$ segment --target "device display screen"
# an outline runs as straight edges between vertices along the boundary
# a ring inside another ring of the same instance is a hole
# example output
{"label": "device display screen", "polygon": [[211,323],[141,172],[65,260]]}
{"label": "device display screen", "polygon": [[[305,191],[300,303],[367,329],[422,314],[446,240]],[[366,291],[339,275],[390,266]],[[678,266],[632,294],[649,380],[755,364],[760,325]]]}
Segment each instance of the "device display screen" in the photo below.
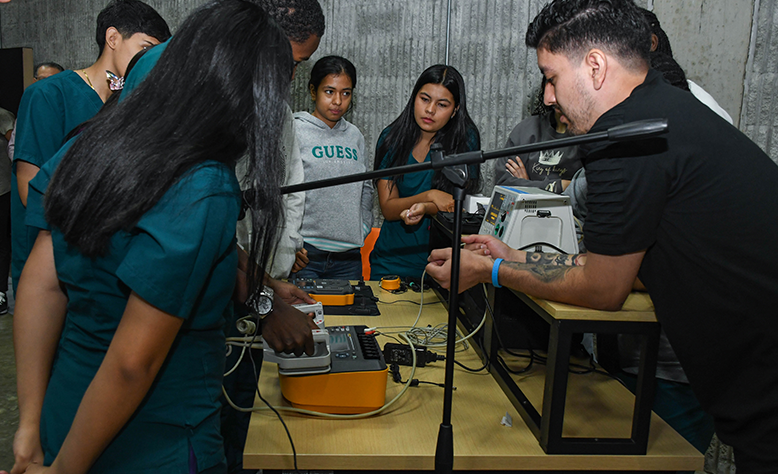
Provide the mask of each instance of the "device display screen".
{"label": "device display screen", "polygon": [[505,195],[499,192],[495,192],[491,201],[488,212],[485,219],[488,224],[495,225],[496,222],[502,208],[502,205],[505,199]]}
{"label": "device display screen", "polygon": [[352,332],[351,326],[338,326],[334,327],[328,327],[330,347],[333,356],[340,359],[357,357],[357,349],[359,344]]}

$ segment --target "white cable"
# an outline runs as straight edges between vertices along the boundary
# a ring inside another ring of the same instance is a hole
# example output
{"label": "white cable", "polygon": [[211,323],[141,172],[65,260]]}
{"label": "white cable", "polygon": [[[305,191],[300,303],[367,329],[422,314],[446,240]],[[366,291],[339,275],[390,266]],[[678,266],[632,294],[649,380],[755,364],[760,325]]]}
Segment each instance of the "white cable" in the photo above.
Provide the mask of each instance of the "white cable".
{"label": "white cable", "polygon": [[[377,326],[371,329],[375,330],[388,329],[402,329],[409,328],[404,331],[381,332],[384,334],[397,334],[402,335],[407,338],[411,337],[415,339],[416,343],[428,347],[446,347],[447,324],[443,323],[431,328],[417,328],[416,325],[420,318],[421,312],[423,308],[423,290],[422,297],[419,313],[413,325],[409,327],[405,326]],[[472,338],[483,326],[486,320],[488,311],[485,307],[482,319],[476,328],[469,334],[461,338],[456,340],[455,344],[463,344],[462,351],[468,348],[466,341]],[[441,334],[445,335],[440,342],[431,342]],[[482,284],[485,297],[488,298],[486,285]],[[458,328],[455,328],[455,333],[460,334]],[[417,333],[421,333],[423,338],[419,338]],[[426,273],[426,269],[422,276],[422,281]],[[431,333],[427,333],[431,329]]]}
{"label": "white cable", "polygon": [[246,347],[246,345],[243,345],[241,352],[237,361],[231,369],[224,374],[224,378],[228,376],[235,371],[242,360],[243,357],[245,353]]}
{"label": "white cable", "polygon": [[[487,308],[485,308],[483,317],[478,326],[469,334],[461,339],[457,340],[455,344],[463,343],[471,338],[482,328],[485,323],[487,316]],[[482,284],[483,289],[485,298],[488,298],[488,294],[487,292],[486,285]],[[445,346],[445,343],[441,343],[439,344],[427,347],[436,347]]]}
{"label": "white cable", "polygon": [[419,320],[423,309],[424,299],[424,279],[426,275],[426,267],[422,274],[420,284],[420,290],[421,288],[420,294],[419,313],[418,311],[417,317],[412,326],[413,327],[415,327]]}

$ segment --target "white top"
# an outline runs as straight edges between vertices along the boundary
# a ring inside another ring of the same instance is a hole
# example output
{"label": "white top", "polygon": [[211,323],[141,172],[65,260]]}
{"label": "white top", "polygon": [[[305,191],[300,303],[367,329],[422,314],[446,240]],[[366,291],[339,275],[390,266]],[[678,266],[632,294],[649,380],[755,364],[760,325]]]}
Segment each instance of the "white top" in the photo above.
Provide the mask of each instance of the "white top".
{"label": "white top", "polygon": [[687,81],[690,91],[695,97],[731,124],[733,124],[733,121],[731,117],[717,102],[711,95],[700,86],[690,80]]}

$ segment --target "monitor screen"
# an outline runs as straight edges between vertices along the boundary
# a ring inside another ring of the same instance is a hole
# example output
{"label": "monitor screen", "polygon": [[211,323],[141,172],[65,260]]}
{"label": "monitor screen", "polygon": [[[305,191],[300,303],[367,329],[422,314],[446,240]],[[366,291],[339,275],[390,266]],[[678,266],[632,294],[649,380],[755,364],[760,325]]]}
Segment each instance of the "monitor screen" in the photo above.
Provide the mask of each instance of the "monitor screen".
{"label": "monitor screen", "polygon": [[502,205],[505,199],[505,195],[499,192],[495,191],[492,198],[489,208],[488,212],[485,217],[485,222],[486,222],[494,226],[502,209]]}

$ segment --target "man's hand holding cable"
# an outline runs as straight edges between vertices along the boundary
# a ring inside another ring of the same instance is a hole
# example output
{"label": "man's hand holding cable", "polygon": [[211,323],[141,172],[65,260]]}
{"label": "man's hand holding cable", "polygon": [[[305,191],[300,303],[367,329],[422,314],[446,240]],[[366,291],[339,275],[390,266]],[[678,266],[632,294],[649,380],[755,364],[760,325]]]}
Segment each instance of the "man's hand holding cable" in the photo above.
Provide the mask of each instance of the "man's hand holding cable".
{"label": "man's hand holding cable", "polygon": [[526,261],[526,252],[513,249],[495,237],[490,235],[485,235],[473,234],[471,235],[463,236],[461,240],[465,244],[463,248],[469,250],[481,255],[493,257],[493,259],[502,258],[507,261],[513,261],[523,263]]}
{"label": "man's hand holding cable", "polygon": [[[464,249],[460,252],[460,272],[459,293],[474,286],[479,283],[491,282],[491,274],[494,261],[490,256],[486,256],[470,250]],[[426,267],[427,274],[431,276],[445,288],[450,288],[451,284],[451,263],[452,249],[450,248],[432,250],[428,259],[429,263]]]}

